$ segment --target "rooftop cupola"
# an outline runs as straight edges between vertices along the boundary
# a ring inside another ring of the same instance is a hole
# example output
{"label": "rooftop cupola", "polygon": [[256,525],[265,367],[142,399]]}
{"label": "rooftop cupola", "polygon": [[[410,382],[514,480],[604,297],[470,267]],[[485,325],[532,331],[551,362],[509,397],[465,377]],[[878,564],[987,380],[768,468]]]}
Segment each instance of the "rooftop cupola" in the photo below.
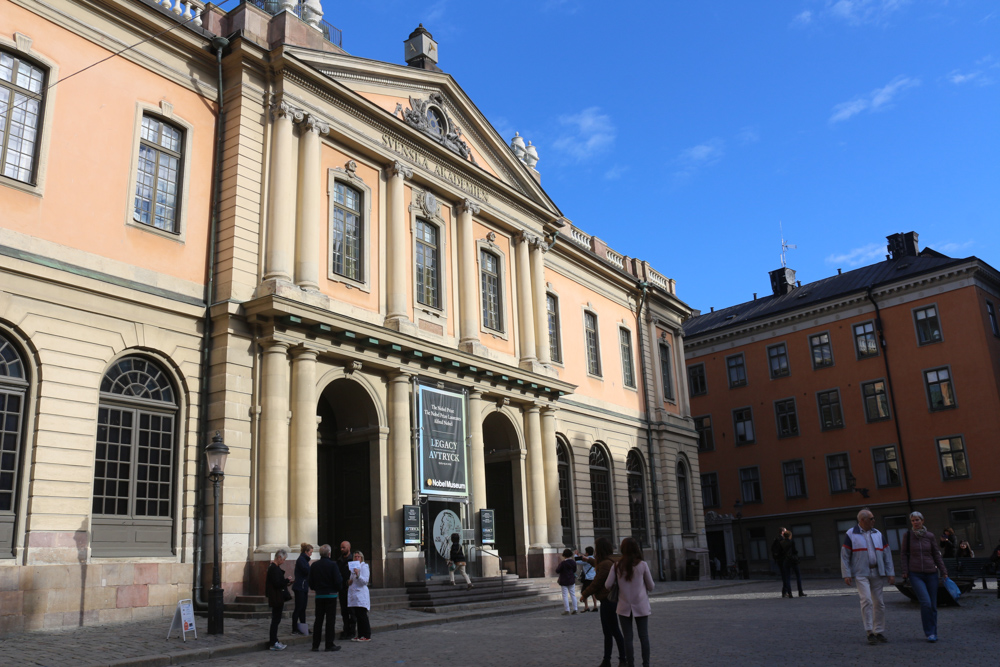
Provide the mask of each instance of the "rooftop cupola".
{"label": "rooftop cupola", "polygon": [[404,43],[404,59],[408,66],[434,71],[442,71],[437,67],[438,57],[438,46],[430,32],[425,29],[421,23],[416,30],[412,32]]}
{"label": "rooftop cupola", "polygon": [[907,233],[898,233],[887,236],[887,250],[890,252],[892,259],[898,259],[904,257],[914,257],[918,256],[919,252],[918,233],[912,231]]}

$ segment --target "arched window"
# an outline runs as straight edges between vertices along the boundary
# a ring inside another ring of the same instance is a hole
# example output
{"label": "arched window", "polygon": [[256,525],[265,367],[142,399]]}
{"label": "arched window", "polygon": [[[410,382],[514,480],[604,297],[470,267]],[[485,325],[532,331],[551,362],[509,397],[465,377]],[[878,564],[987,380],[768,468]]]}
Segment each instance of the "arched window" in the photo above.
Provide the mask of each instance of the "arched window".
{"label": "arched window", "polygon": [[561,441],[557,441],[557,453],[559,489],[562,535],[563,544],[567,546],[576,544],[574,537],[572,521],[571,476],[569,454],[566,445]]}
{"label": "arched window", "polygon": [[24,406],[27,384],[27,376],[22,358],[9,340],[0,333],[0,558],[13,556],[18,484],[23,437],[22,433]]}
{"label": "arched window", "polygon": [[633,450],[628,453],[626,464],[627,484],[628,490],[632,537],[638,541],[640,545],[647,546],[649,542],[647,524],[646,501],[643,468],[641,457],[637,451]]}
{"label": "arched window", "polygon": [[678,492],[678,509],[680,516],[682,532],[687,533],[693,532],[690,497],[689,492],[687,466],[683,461],[679,461],[677,465],[676,474],[676,480]]}
{"label": "arched window", "polygon": [[177,404],[174,391],[167,376],[156,363],[140,357],[130,356],[119,360],[108,370],[101,383],[94,476],[93,513],[91,546],[93,556],[104,557],[130,555],[153,556],[173,554],[173,505]]}
{"label": "arched window", "polygon": [[589,465],[592,502],[594,534],[595,540],[604,537],[614,542],[611,497],[610,468],[607,456],[601,447],[594,445],[590,451]]}

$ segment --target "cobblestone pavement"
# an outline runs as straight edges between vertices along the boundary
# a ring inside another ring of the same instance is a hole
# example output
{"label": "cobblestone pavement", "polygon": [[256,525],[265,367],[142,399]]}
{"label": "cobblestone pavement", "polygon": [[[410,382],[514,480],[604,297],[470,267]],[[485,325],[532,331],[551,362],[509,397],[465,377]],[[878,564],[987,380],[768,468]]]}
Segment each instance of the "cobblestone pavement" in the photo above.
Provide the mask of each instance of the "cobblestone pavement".
{"label": "cobblestone pavement", "polygon": [[[261,650],[267,637],[269,620],[225,620],[225,635],[206,635],[206,619],[197,617],[198,640],[189,633],[185,643],[176,630],[171,639],[166,639],[171,617],[138,622],[27,633],[0,641],[0,667],[16,666],[65,667],[69,661],[73,667],[130,665],[134,667],[184,664],[199,660],[202,665],[207,655],[217,658],[244,654]],[[510,614],[523,614],[526,609],[523,604],[502,607],[438,613],[404,610],[380,611],[372,613],[373,632],[380,637],[388,637],[400,628],[439,626],[469,619],[489,618],[488,624]],[[658,594],[689,594],[707,589],[732,590],[748,582],[669,582],[657,584]],[[309,638],[290,637],[291,621],[285,618],[279,632],[282,640],[290,644],[290,648],[280,655],[290,657],[295,654],[308,654]],[[350,649],[364,645],[347,642]],[[231,664],[243,662],[245,658],[237,658]],[[335,655],[349,655],[347,649]],[[338,628],[341,620],[338,609],[337,618]],[[550,608],[552,603],[543,603],[543,607]],[[263,655],[277,655],[265,651]],[[434,633],[434,628],[424,631]]]}
{"label": "cobblestone pavement", "polygon": [[[919,607],[893,589],[886,588],[888,645],[867,646],[862,628],[857,594],[838,580],[807,581],[808,597],[789,600],[778,597],[780,582],[752,583],[739,588],[700,591],[654,598],[650,626],[653,665],[697,664],[703,666],[748,667],[782,665],[922,665],[960,664],[964,667],[994,667],[1000,663],[1000,603],[994,591],[976,590],[963,598],[961,607],[939,610],[940,643],[926,644],[920,625]],[[448,665],[572,667],[597,665],[601,661],[602,639],[598,614],[561,616],[558,604],[546,611],[374,634],[369,644],[346,642],[337,654],[311,653],[306,645],[292,646],[282,653],[263,652],[209,661],[211,665],[249,667],[277,665],[315,666],[337,664],[356,667],[404,665],[410,667],[439,667]]]}

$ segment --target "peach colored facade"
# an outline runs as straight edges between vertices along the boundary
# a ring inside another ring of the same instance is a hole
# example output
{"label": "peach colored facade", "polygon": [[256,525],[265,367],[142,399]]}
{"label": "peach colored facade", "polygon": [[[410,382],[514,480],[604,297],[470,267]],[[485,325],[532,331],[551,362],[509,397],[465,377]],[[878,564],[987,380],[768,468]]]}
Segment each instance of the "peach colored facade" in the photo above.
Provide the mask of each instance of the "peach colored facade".
{"label": "peach colored facade", "polygon": [[[978,259],[952,260],[939,255],[928,257],[938,263],[915,274],[874,283],[872,296],[879,305],[885,348],[878,344],[877,315],[864,290],[847,290],[817,302],[725,325],[700,328],[697,317],[689,321],[686,351],[688,373],[704,374],[704,389],[691,396],[691,412],[700,428],[710,419],[711,437],[703,437],[699,459],[709,518],[709,545],[721,560],[741,555],[740,524],[730,523],[736,510],[742,512],[742,545],[752,571],[768,571],[771,542],[783,526],[798,534],[803,570],[837,573],[840,530],[865,505],[874,511],[880,527],[896,545],[910,507],[923,512],[935,533],[950,525],[976,552],[989,550],[1000,538],[1000,515],[994,506],[1000,465],[990,453],[1000,434],[1000,395],[998,391],[1000,340],[988,316],[1000,293],[997,271]],[[816,336],[828,336],[833,364],[814,366]],[[769,305],[750,302],[705,315],[718,320]],[[937,329],[932,339],[921,343],[921,317],[933,311]],[[753,442],[738,442],[743,425],[746,408],[752,411]],[[871,271],[928,258],[909,255],[854,272]],[[832,289],[820,282],[794,288],[789,295]],[[730,385],[730,374],[742,359],[746,383]],[[784,352],[787,371],[771,372],[779,352]],[[790,429],[786,412],[793,399],[795,426]],[[830,396],[838,397],[838,412],[831,415]],[[944,398],[931,399],[938,386]]]}
{"label": "peach colored facade", "polygon": [[[214,533],[202,451],[217,430],[230,448],[221,504],[222,576],[227,599],[262,590],[262,571],[277,549],[349,539],[366,553],[376,586],[399,586],[443,566],[431,537],[438,526],[464,527],[496,559],[470,552],[473,574],[550,575],[562,548],[633,536],[641,542],[659,577],[677,578],[691,557],[707,572],[696,440],[688,405],[681,326],[692,312],[677,296],[674,281],[573,226],[542,189],[534,163],[496,134],[452,77],[440,70],[355,59],[290,12],[272,16],[248,3],[225,13],[190,2],[199,19],[69,79],[62,77],[178,23],[174,14],[136,0],[100,0],[99,7],[130,17],[126,29],[92,6],[66,1],[62,15],[24,0],[0,0],[0,52],[47,76],[31,170],[0,179],[0,409],[18,417],[5,442],[16,442],[0,494],[0,635],[34,629],[170,616],[181,597],[202,605]],[[429,493],[421,461],[431,442],[415,402],[430,390],[445,391],[461,402],[461,491]],[[421,506],[425,543],[403,544],[403,506]],[[496,543],[482,544],[478,516],[482,508],[496,511]],[[222,51],[222,82],[216,81],[214,35],[239,33]]]}

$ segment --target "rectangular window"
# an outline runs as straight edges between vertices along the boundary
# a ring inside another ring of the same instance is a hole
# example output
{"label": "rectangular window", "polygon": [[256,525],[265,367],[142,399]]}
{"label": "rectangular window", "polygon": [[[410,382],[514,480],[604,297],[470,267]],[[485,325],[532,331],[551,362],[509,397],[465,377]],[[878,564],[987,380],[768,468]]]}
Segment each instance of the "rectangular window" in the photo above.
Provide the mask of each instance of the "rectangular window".
{"label": "rectangular window", "polygon": [[954,408],[956,405],[949,368],[942,368],[929,370],[924,372],[925,384],[931,411],[934,411]]}
{"label": "rectangular window", "polygon": [[819,408],[819,414],[821,425],[821,430],[825,431],[844,427],[844,424],[839,395],[839,390],[836,389],[817,393],[817,397]]}
{"label": "rectangular window", "polygon": [[806,490],[804,472],[804,465],[803,460],[799,459],[785,462],[782,465],[786,498],[791,499],[807,497]]}
{"label": "rectangular window", "polygon": [[759,469],[756,465],[752,467],[741,468],[739,472],[740,478],[742,503],[758,503],[762,502],[762,496]]}
{"label": "rectangular window", "polygon": [[729,384],[731,388],[743,386],[747,384],[747,379],[744,361],[744,355],[741,353],[726,359],[728,372]]}
{"label": "rectangular window", "polygon": [[690,396],[702,395],[707,393],[707,384],[704,364],[697,364],[688,367],[689,392]]}
{"label": "rectangular window", "polygon": [[502,296],[500,280],[500,259],[492,253],[485,251],[481,251],[480,259],[482,306],[483,327],[497,331],[503,331],[503,317]]}
{"label": "rectangular window", "polygon": [[794,399],[783,399],[775,402],[775,411],[777,426],[777,434],[779,438],[794,436],[798,435],[799,431],[796,413],[795,403]]}
{"label": "rectangular window", "polygon": [[440,308],[440,285],[438,228],[428,222],[418,219],[416,223],[416,282],[417,302],[435,308]]}
{"label": "rectangular window", "polygon": [[830,342],[830,338],[828,333],[814,335],[809,337],[809,339],[814,369],[823,368],[833,366],[833,361],[832,348]]}
{"label": "rectangular window", "polygon": [[770,559],[765,528],[751,528],[748,530],[749,542],[750,560],[765,561]]}
{"label": "rectangular window", "polygon": [[793,535],[793,542],[800,557],[809,558],[815,557],[815,552],[814,548],[811,524],[800,524],[798,525],[791,525],[789,528]]}
{"label": "rectangular window", "polygon": [[878,356],[878,348],[874,326],[874,322],[867,322],[859,324],[853,326],[856,349],[858,359]]}
{"label": "rectangular window", "polygon": [[847,492],[851,490],[848,483],[848,478],[850,473],[849,460],[848,454],[833,454],[826,457],[827,463],[829,484],[831,493],[838,493]]}
{"label": "rectangular window", "polygon": [[336,180],[334,184],[333,221],[331,245],[332,251],[331,266],[332,272],[354,280],[363,280],[361,272],[361,215],[362,197],[360,192]]}
{"label": "rectangular window", "polygon": [[672,376],[671,353],[671,349],[669,345],[661,342],[659,348],[663,394],[664,399],[669,400],[674,400],[674,394]]}
{"label": "rectangular window", "polygon": [[965,478],[969,477],[969,472],[963,436],[954,436],[936,440],[943,478],[947,480]]}
{"label": "rectangular window", "polygon": [[781,343],[767,348],[768,360],[771,378],[776,378],[788,376],[790,372],[789,368],[787,350],[785,343]]}
{"label": "rectangular window", "polygon": [[178,218],[183,134],[179,129],[146,114],[142,118],[133,220],[172,233],[178,233],[180,227]]}
{"label": "rectangular window", "polygon": [[741,445],[755,443],[755,436],[752,415],[752,408],[747,407],[745,408],[737,409],[733,411],[734,426],[736,435],[736,444]]}
{"label": "rectangular window", "polygon": [[699,437],[699,442],[698,447],[699,451],[714,451],[714,440],[712,428],[711,416],[707,415],[694,418],[694,424]]}
{"label": "rectangular window", "polygon": [[899,486],[900,480],[896,448],[893,444],[889,446],[880,447],[872,449],[875,472],[877,486],[881,488]]}
{"label": "rectangular window", "polygon": [[980,533],[975,508],[952,510],[949,513],[950,520],[949,525],[953,527],[957,539],[959,543],[964,540],[969,542],[970,546],[975,548],[979,548],[983,546],[982,537]]}
{"label": "rectangular window", "polygon": [[865,404],[866,420],[870,423],[889,419],[890,415],[885,383],[881,380],[862,383],[862,391]]}
{"label": "rectangular window", "polygon": [[701,475],[701,483],[703,499],[703,507],[708,508],[719,507],[721,503],[719,490],[718,475],[714,473],[706,473]]}
{"label": "rectangular window", "polygon": [[887,516],[883,519],[885,531],[890,549],[894,553],[899,553],[902,542],[903,535],[908,531],[910,527],[907,515],[899,515],[895,516]]}
{"label": "rectangular window", "polygon": [[600,376],[601,372],[599,349],[599,342],[597,326],[597,316],[590,312],[585,312],[584,316],[586,349],[587,353],[588,371],[591,375]]}
{"label": "rectangular window", "polygon": [[621,360],[622,364],[623,382],[624,386],[632,388],[636,387],[630,332],[627,329],[619,328]]}
{"label": "rectangular window", "polygon": [[551,360],[557,363],[562,363],[561,347],[560,340],[560,321],[557,297],[550,293],[546,294],[546,304],[548,323],[550,352]]}
{"label": "rectangular window", "polygon": [[922,345],[939,342],[943,339],[942,338],[938,314],[935,305],[915,310],[914,315],[918,344]]}
{"label": "rectangular window", "polygon": [[988,317],[991,327],[994,336],[1000,337],[1000,323],[999,325],[995,307],[993,303],[989,301],[986,301],[987,311]]}
{"label": "rectangular window", "polygon": [[0,51],[0,164],[3,176],[27,183],[33,183],[37,158],[36,151],[39,142],[42,102],[46,88],[46,79],[44,71],[5,52]]}

